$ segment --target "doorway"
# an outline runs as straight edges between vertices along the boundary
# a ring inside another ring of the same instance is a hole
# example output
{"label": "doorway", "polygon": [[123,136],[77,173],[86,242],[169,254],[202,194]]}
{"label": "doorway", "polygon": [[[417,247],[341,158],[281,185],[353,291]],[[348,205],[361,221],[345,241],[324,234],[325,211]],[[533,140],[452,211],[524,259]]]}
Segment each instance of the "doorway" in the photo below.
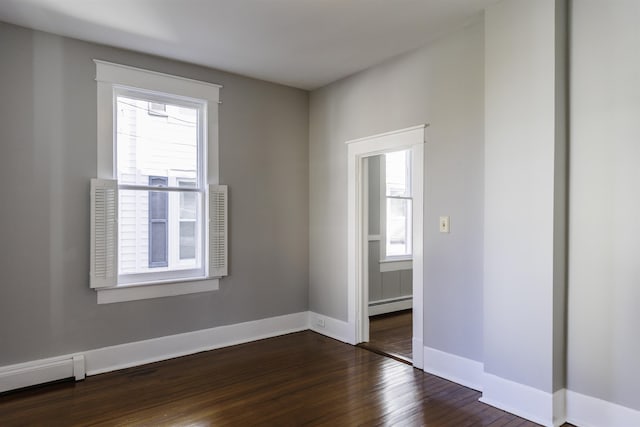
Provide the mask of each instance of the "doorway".
{"label": "doorway", "polygon": [[[380,134],[347,142],[348,146],[348,322],[351,334],[350,341],[354,344],[370,342],[369,301],[369,219],[367,213],[367,190],[368,159],[388,153],[404,152],[410,160],[410,172],[411,194],[410,209],[412,221],[411,231],[405,230],[405,239],[396,239],[393,244],[387,239],[385,249],[395,251],[400,246],[411,246],[412,262],[411,292],[412,296],[411,336],[411,359],[414,367],[423,368],[423,228],[423,196],[424,174],[423,169],[425,132],[426,124],[414,127]],[[388,202],[384,203],[399,204],[399,202]]]}
{"label": "doorway", "polygon": [[369,340],[359,345],[372,351],[389,356],[406,363],[412,364],[412,197],[412,158],[410,148],[367,157],[363,159],[363,194],[364,200],[363,219],[367,236],[367,247],[363,254],[367,265],[368,312],[369,330]]}

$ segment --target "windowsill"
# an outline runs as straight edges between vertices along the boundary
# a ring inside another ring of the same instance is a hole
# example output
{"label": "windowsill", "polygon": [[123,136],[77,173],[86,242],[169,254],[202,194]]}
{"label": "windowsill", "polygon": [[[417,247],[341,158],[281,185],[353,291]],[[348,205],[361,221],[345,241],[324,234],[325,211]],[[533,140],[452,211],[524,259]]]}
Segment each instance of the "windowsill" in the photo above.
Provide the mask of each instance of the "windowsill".
{"label": "windowsill", "polygon": [[96,289],[98,295],[97,300],[98,304],[105,304],[156,298],[183,295],[202,292],[219,290],[219,279],[215,278],[200,278],[181,281],[174,280],[163,282],[143,283],[129,284],[111,288],[102,288]]}
{"label": "windowsill", "polygon": [[412,269],[412,257],[399,257],[397,258],[390,258],[384,259],[379,261],[380,268],[380,272],[387,272],[403,270],[408,270]]}

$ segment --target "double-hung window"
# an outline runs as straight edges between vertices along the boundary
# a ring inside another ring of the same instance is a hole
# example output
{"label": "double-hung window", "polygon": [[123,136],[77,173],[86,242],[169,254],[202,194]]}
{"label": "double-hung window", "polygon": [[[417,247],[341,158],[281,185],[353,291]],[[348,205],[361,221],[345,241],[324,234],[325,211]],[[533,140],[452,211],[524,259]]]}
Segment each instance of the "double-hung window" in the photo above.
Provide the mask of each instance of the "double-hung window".
{"label": "double-hung window", "polygon": [[95,60],[98,85],[98,179],[92,181],[92,197],[91,286],[99,291],[98,302],[110,302],[181,294],[217,289],[219,277],[226,275],[226,187],[218,185],[217,122],[219,86],[211,84]]}
{"label": "double-hung window", "polygon": [[383,192],[381,200],[382,250],[382,260],[407,259],[412,258],[412,199],[411,176],[411,150],[404,150],[384,154],[381,166],[382,188]]}

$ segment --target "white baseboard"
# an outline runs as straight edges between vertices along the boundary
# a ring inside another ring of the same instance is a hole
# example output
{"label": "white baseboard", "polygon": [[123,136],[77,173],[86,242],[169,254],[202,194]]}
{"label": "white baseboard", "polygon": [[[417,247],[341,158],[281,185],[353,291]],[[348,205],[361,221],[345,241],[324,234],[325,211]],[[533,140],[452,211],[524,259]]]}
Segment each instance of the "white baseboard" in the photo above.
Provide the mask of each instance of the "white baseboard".
{"label": "white baseboard", "polygon": [[478,391],[482,391],[483,368],[483,364],[480,362],[452,354],[428,347],[424,347],[424,371],[460,384]]}
{"label": "white baseboard", "polygon": [[355,344],[355,338],[353,329],[349,323],[333,318],[313,312],[309,312],[309,328],[313,331],[340,341],[351,344]]}
{"label": "white baseboard", "polygon": [[379,301],[374,301],[370,302],[368,308],[368,312],[369,316],[373,316],[383,314],[404,310],[411,309],[413,304],[412,303],[412,297],[401,297],[392,299]]}
{"label": "white baseboard", "polygon": [[567,422],[583,427],[621,427],[640,426],[640,411],[636,410],[603,400],[567,390],[566,395],[567,406],[566,410],[567,416]]}
{"label": "white baseboard", "polygon": [[263,319],[162,337],[92,350],[85,352],[87,374],[92,375],[145,364],[224,347],[253,341],[308,329],[308,312],[302,312],[293,314]]}
{"label": "white baseboard", "polygon": [[555,393],[548,393],[538,389],[502,378],[491,374],[485,373],[483,377],[483,395],[480,401],[539,424],[550,427],[558,426],[564,423],[564,408],[556,406],[563,404],[565,390],[560,390]]}
{"label": "white baseboard", "polygon": [[85,372],[84,357],[81,355],[69,355],[65,356],[45,359],[1,367],[0,368],[0,392],[2,392],[69,378],[74,378],[77,380],[81,380],[85,378]]}
{"label": "white baseboard", "polygon": [[66,355],[0,367],[0,393],[29,386],[73,377],[77,380],[84,379],[85,375],[92,375],[169,359],[190,354],[277,336],[309,329],[309,312],[302,312],[293,314],[275,317],[162,337],[91,350],[81,353]]}
{"label": "white baseboard", "polygon": [[412,337],[412,357],[413,365],[415,368],[423,370],[424,368],[424,350],[423,341],[416,337]]}

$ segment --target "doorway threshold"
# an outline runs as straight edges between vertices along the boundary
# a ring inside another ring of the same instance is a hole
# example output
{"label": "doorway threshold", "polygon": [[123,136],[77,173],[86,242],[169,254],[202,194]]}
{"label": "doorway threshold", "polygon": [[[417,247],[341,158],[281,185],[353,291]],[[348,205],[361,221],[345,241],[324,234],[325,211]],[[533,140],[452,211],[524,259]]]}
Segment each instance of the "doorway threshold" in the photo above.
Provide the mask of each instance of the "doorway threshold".
{"label": "doorway threshold", "polygon": [[356,346],[372,352],[395,360],[408,365],[413,366],[412,360],[399,354],[386,351],[366,342],[361,343],[356,345]]}

